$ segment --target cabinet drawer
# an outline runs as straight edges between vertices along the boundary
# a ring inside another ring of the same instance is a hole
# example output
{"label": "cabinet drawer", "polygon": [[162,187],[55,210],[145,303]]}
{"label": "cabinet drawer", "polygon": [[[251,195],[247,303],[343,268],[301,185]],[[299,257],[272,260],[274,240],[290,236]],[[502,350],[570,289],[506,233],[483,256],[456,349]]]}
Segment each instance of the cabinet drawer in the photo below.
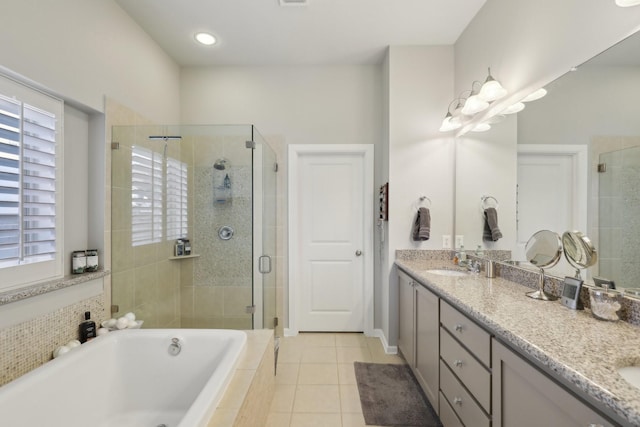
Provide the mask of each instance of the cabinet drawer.
{"label": "cabinet drawer", "polygon": [[491,379],[491,375],[483,365],[479,362],[446,331],[442,329],[440,335],[440,355],[442,359],[450,369],[473,395],[486,411],[490,413]]}
{"label": "cabinet drawer", "polygon": [[441,391],[439,394],[439,417],[444,427],[465,427],[460,420],[445,398]]}
{"label": "cabinet drawer", "polygon": [[451,372],[444,362],[441,361],[440,372],[440,387],[445,399],[451,406],[464,425],[468,426],[489,427],[491,423],[490,419]]}
{"label": "cabinet drawer", "polygon": [[447,330],[476,356],[486,367],[491,367],[490,338],[490,334],[488,333],[464,315],[447,303],[441,300],[441,323]]}

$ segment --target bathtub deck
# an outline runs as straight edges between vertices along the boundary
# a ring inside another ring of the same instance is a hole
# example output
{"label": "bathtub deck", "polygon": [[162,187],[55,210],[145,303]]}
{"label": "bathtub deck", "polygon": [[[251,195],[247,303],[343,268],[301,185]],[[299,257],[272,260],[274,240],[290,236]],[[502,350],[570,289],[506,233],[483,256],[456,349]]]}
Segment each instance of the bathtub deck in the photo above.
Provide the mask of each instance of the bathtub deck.
{"label": "bathtub deck", "polygon": [[275,387],[274,364],[274,336],[272,330],[247,330],[247,339],[245,348],[238,362],[235,372],[222,400],[207,427],[252,427],[265,425]]}

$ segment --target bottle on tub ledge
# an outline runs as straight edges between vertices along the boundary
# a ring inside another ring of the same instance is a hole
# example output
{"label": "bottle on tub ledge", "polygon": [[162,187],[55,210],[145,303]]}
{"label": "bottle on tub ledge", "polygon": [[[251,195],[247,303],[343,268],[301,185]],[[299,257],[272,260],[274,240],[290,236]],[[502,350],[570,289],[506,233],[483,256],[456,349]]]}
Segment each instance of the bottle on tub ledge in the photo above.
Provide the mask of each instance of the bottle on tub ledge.
{"label": "bottle on tub ledge", "polygon": [[80,342],[84,343],[96,337],[97,335],[96,325],[94,321],[90,319],[90,311],[84,312],[85,320],[79,324],[79,334]]}

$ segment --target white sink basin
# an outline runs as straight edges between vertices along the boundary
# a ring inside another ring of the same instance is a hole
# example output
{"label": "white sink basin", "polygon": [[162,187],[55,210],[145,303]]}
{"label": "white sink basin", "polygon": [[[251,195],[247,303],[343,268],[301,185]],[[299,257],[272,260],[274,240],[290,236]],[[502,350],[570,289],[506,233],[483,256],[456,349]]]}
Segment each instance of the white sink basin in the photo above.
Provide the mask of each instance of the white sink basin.
{"label": "white sink basin", "polygon": [[631,366],[627,367],[623,367],[618,369],[618,373],[628,382],[635,387],[640,388],[640,366]]}
{"label": "white sink basin", "polygon": [[468,273],[464,271],[455,270],[441,269],[429,269],[431,270],[426,270],[426,272],[439,275],[457,277],[468,276]]}

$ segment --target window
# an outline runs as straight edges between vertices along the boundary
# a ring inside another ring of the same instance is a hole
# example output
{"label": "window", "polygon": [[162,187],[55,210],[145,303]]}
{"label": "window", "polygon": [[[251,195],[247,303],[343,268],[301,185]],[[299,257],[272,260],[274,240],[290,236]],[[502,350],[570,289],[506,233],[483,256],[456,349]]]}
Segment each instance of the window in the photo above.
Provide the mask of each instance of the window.
{"label": "window", "polygon": [[58,234],[61,229],[62,207],[61,195],[62,177],[58,158],[61,147],[60,125],[62,116],[62,102],[13,81],[0,77],[0,290],[5,290],[43,280],[62,276],[61,239]]}
{"label": "window", "polygon": [[[132,245],[137,246],[161,242],[163,237],[167,240],[173,240],[187,235],[188,224],[187,217],[187,164],[169,157],[164,164],[162,154],[140,146],[132,146]],[[166,215],[162,215],[165,207],[163,206],[166,199]]]}

